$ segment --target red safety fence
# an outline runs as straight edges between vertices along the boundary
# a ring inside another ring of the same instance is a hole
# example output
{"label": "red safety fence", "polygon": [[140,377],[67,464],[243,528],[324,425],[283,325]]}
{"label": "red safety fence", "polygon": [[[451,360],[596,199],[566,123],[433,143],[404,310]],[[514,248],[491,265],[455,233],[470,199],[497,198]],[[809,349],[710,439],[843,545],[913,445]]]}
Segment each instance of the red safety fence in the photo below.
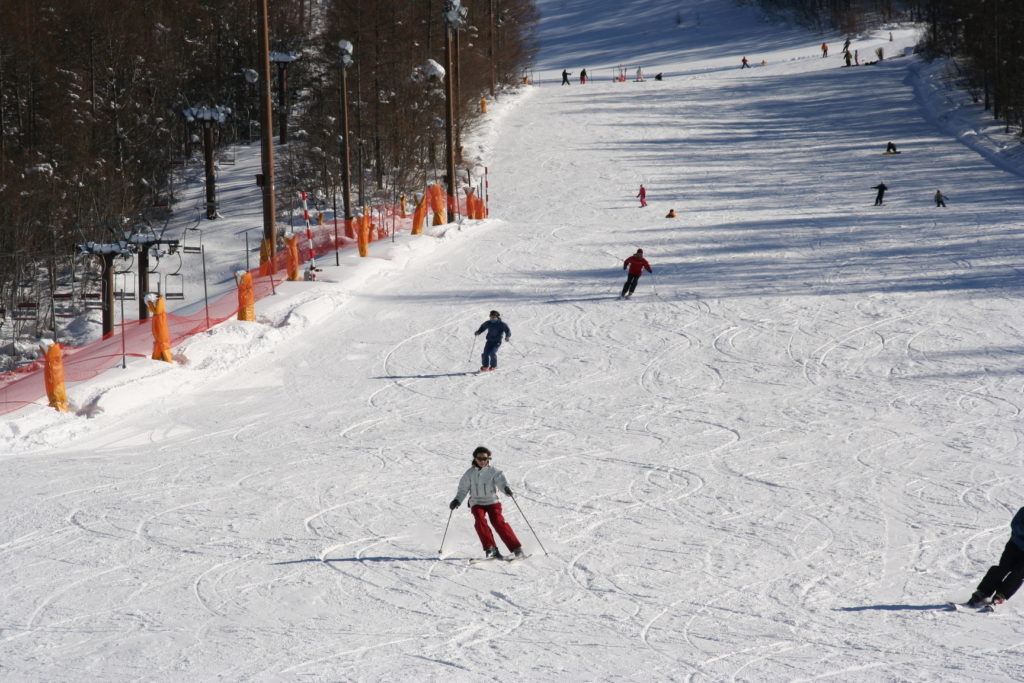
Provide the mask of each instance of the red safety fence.
{"label": "red safety fence", "polygon": [[[152,319],[122,322],[116,326],[114,331],[101,339],[81,346],[63,346],[64,376],[66,382],[79,382],[93,378],[122,363],[124,357],[150,357],[153,350]],[[239,308],[237,290],[232,290],[211,300],[198,312],[186,315],[166,314],[172,348],[191,336],[205,331],[237,314]],[[42,358],[15,370],[0,374],[0,415],[15,411],[46,396]],[[346,221],[334,219],[331,223],[311,225],[313,255],[320,256],[342,249],[356,248],[356,240],[346,236],[355,234],[355,218],[346,226]],[[397,207],[372,207],[371,242],[388,239],[397,232],[409,231],[412,226],[412,206],[404,219]],[[286,280],[286,250],[282,249],[274,255],[274,275],[261,274],[261,267],[251,268],[256,302],[271,295],[276,287]],[[300,261],[305,264],[311,257],[309,244],[303,243],[300,249]],[[456,202],[449,200],[449,206],[455,203],[460,214],[467,215],[467,202],[464,197]]]}

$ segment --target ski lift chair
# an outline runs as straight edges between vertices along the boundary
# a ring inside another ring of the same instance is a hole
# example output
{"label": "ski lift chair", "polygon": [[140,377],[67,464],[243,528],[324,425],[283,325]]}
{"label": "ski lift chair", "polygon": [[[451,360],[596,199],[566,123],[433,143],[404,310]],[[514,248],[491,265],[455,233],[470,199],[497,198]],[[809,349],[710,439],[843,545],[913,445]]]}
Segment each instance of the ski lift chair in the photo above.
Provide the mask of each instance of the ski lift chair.
{"label": "ski lift chair", "polygon": [[36,320],[39,308],[38,303],[35,299],[36,293],[32,282],[28,281],[24,281],[19,283],[17,287],[17,295],[14,306],[11,311],[11,318],[16,321]]}
{"label": "ski lift chair", "polygon": [[102,292],[90,291],[83,291],[82,296],[85,310],[98,310],[103,309]]}
{"label": "ski lift chair", "polygon": [[236,155],[234,150],[225,150],[222,154],[218,155],[220,164],[225,165],[236,165]]}
{"label": "ski lift chair", "polygon": [[166,300],[182,300],[185,298],[184,291],[184,277],[180,272],[183,264],[183,260],[179,251],[178,254],[178,267],[174,272],[166,273],[163,277],[163,295]]}
{"label": "ski lift chair", "polygon": [[84,309],[89,310],[100,310],[104,307],[102,282],[98,273],[88,267],[88,263],[83,263],[83,271],[80,289],[80,294]]}
{"label": "ski lift chair", "polygon": [[[158,246],[154,246],[149,248],[149,256],[152,260],[149,270],[147,272],[148,277],[146,281],[151,282],[155,279],[157,288],[155,293],[159,295],[163,295],[161,284],[162,280],[159,271],[160,259],[167,254]],[[147,295],[153,292],[146,292]]]}
{"label": "ski lift chair", "polygon": [[132,301],[136,299],[132,267],[134,264],[134,256],[130,256],[126,267],[114,271],[115,279],[115,289],[114,294],[116,299]]}
{"label": "ski lift chair", "polygon": [[55,317],[63,319],[73,318],[76,314],[74,307],[74,291],[71,287],[52,292],[53,306],[53,313]]}
{"label": "ski lift chair", "polygon": [[197,227],[189,227],[185,229],[181,242],[180,250],[186,253],[201,253],[202,249],[202,229]]}
{"label": "ski lift chair", "polygon": [[11,313],[12,320],[19,321],[29,321],[36,320],[38,316],[38,303],[29,301],[19,301],[15,306]]}

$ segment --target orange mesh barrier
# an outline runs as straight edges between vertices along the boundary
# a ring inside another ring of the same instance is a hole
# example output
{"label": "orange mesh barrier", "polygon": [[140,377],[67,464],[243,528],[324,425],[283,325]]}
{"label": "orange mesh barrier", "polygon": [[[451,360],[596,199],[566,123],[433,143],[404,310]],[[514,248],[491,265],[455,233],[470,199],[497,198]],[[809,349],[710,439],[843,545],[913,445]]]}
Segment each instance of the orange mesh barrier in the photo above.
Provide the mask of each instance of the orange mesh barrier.
{"label": "orange mesh barrier", "polygon": [[[78,382],[91,379],[120,364],[123,357],[150,358],[154,347],[151,322],[146,321],[123,321],[107,336],[85,345],[62,347],[65,382]],[[166,313],[169,348],[176,346],[192,335],[203,332],[238,314],[240,306],[237,293],[229,291],[203,305],[201,301],[183,308],[190,313]],[[44,360],[40,358],[15,370],[0,374],[0,416],[21,409],[47,395],[44,377]],[[335,219],[339,235],[335,238],[335,224],[312,227],[314,255],[319,256],[338,250],[357,247],[356,240],[348,236],[349,230],[353,236],[359,220],[347,221]],[[248,271],[253,283],[253,298],[257,301],[271,295],[285,278],[286,255],[283,249],[273,256],[274,274],[271,279],[269,261]],[[400,218],[400,207],[382,206],[379,210],[379,225],[386,235],[411,229],[415,217]],[[459,200],[456,205],[462,215],[469,216],[465,200]],[[305,263],[310,257],[309,252],[299,254],[300,263]],[[445,192],[437,185],[442,206],[445,202]],[[263,244],[260,251],[267,252]]]}

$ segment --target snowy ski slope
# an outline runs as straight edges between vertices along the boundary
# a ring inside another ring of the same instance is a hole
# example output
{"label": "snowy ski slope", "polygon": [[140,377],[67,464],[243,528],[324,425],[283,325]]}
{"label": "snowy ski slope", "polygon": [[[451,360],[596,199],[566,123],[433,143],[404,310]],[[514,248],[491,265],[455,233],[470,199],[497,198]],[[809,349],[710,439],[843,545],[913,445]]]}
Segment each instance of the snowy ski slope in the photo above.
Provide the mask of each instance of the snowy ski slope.
{"label": "snowy ski slope", "polygon": [[[947,600],[965,599],[1004,545],[1020,498],[1024,319],[1020,305],[1024,180],[960,142],[915,89],[916,57],[843,70],[842,38],[763,23],[753,10],[711,0],[627,2],[543,0],[538,85],[500,99],[468,148],[491,168],[492,219],[373,247],[371,259],[327,258],[323,282],[290,284],[257,308],[261,324],[227,323],[180,346],[175,366],[139,361],[69,390],[79,414],[60,416],[39,405],[4,418],[0,434],[0,681],[123,681],[590,681],[671,680],[1010,681],[1024,678],[1020,595],[993,616],[942,611]],[[521,563],[467,563],[482,553],[465,506],[454,512],[441,558],[438,553],[456,483],[480,443],[492,449],[534,531],[507,499],[504,512],[532,557]],[[241,179],[216,226],[204,226],[215,281],[227,288],[242,230],[259,227],[258,193]],[[495,373],[475,375],[481,343],[471,334],[495,307],[514,331]],[[853,40],[863,62],[878,45],[894,56],[916,41],[912,27],[887,29]],[[622,260],[640,246],[654,267],[630,301],[618,301]],[[608,76],[617,63],[668,74],[664,81],[613,83]],[[598,77],[586,87],[557,85],[562,68]],[[259,160],[254,149],[239,151],[239,179]],[[872,207],[877,182],[890,186],[884,207]],[[648,188],[648,209],[633,199],[641,182]],[[944,210],[930,200],[937,188],[950,197]],[[741,56],[768,65],[740,71]],[[889,139],[904,153],[881,155]]]}

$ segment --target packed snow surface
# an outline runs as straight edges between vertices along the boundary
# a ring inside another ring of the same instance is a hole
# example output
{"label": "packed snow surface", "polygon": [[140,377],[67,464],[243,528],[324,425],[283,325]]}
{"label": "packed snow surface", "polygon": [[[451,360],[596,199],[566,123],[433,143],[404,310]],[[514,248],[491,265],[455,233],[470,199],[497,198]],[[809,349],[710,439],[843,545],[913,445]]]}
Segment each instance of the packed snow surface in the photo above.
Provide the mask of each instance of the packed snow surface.
{"label": "packed snow surface", "polygon": [[[992,615],[946,612],[945,602],[965,598],[1002,549],[1021,499],[1024,313],[1020,307],[1024,181],[988,134],[982,115],[935,89],[939,73],[903,49],[916,43],[917,29],[895,26],[852,38],[861,62],[887,57],[876,65],[842,68],[841,36],[777,26],[730,2],[544,0],[536,84],[501,96],[467,145],[467,154],[488,166],[492,217],[371,246],[371,257],[321,258],[322,281],[291,283],[258,305],[258,323],[228,322],[175,348],[175,365],[140,359],[68,389],[75,411],[63,416],[39,404],[5,417],[0,427],[0,675],[2,681],[679,680],[1004,681],[1024,679],[1019,597]],[[487,445],[517,495],[503,510],[531,557],[522,563],[468,563],[483,554],[465,506],[449,514],[448,503],[476,445]],[[221,168],[223,219],[202,223],[214,290],[226,291],[244,260],[244,231],[259,229],[258,146],[238,150],[237,166]],[[481,342],[471,333],[496,308],[513,331],[495,372],[477,375]],[[653,267],[630,300],[618,301],[622,260],[640,246]],[[883,206],[872,206],[879,181],[890,187]],[[202,201],[199,179],[180,194]],[[643,182],[650,206],[640,210],[635,195]],[[619,64],[629,68],[627,82],[611,81]],[[935,190],[948,194],[947,209],[934,207]],[[563,68],[574,73],[572,86],[558,85]],[[892,139],[902,154],[881,154]],[[580,87],[581,67],[595,79]]]}

